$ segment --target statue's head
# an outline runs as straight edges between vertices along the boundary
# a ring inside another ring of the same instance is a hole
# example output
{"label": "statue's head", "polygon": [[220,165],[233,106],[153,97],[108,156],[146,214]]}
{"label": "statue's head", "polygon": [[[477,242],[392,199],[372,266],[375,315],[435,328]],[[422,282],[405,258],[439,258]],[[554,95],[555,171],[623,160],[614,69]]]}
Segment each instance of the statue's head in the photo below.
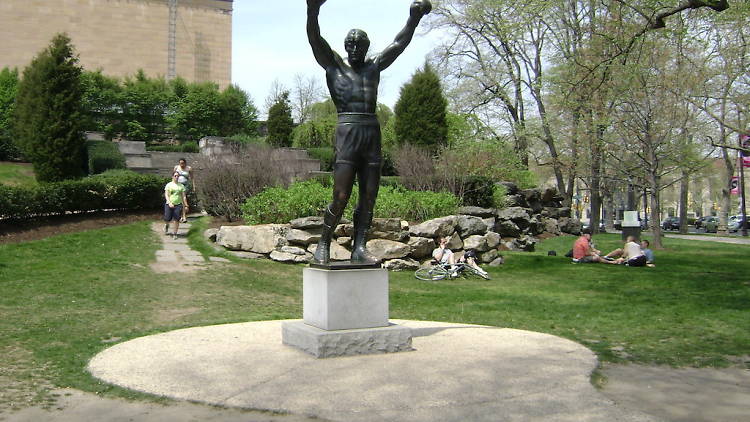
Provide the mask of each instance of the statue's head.
{"label": "statue's head", "polygon": [[345,49],[348,54],[349,62],[351,64],[359,64],[364,62],[370,43],[370,41],[367,35],[363,30],[357,29],[351,29],[348,33],[345,39]]}

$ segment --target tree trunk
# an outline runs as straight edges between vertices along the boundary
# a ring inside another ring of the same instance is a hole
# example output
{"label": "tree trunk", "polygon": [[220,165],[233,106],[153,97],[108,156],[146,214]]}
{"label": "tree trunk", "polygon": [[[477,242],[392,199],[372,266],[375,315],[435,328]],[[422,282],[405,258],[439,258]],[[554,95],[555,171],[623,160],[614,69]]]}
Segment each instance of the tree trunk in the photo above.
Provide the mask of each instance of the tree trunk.
{"label": "tree trunk", "polygon": [[609,192],[605,196],[606,209],[605,222],[605,229],[607,232],[611,232],[615,230],[614,223],[616,213],[614,197],[613,193]]}
{"label": "tree trunk", "polygon": [[602,154],[601,148],[604,131],[605,128],[601,125],[596,125],[591,147],[591,182],[590,186],[591,190],[590,195],[591,205],[590,228],[593,234],[599,232],[601,208],[602,208],[601,193],[601,176]]}
{"label": "tree trunk", "polygon": [[679,215],[680,221],[679,234],[688,234],[688,223],[687,219],[688,205],[689,177],[687,172],[683,171],[682,175],[682,179],[680,183]]}

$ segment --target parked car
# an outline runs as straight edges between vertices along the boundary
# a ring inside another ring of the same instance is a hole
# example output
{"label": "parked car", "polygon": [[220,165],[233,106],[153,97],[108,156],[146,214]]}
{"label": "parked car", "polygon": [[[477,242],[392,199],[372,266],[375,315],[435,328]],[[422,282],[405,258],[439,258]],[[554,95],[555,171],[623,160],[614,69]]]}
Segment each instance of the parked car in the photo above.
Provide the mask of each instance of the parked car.
{"label": "parked car", "polygon": [[702,225],[705,229],[706,233],[710,233],[711,232],[716,233],[718,228],[718,221],[719,223],[718,217],[712,216],[707,216],[709,217],[705,217],[705,219]]}
{"label": "parked car", "polygon": [[661,225],[663,230],[679,230],[680,225],[680,221],[679,217],[668,217],[664,220],[663,220]]}
{"label": "parked car", "polygon": [[730,221],[727,226],[729,232],[736,232],[742,228],[742,225],[744,221],[741,216],[733,216],[737,218],[735,218]]}

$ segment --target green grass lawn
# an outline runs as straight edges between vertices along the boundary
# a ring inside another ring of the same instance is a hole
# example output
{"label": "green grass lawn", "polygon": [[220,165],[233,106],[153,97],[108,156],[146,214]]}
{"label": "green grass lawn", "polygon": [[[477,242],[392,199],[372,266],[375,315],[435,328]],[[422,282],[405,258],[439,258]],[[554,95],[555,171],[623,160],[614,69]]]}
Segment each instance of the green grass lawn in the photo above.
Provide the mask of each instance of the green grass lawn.
{"label": "green grass lawn", "polygon": [[30,164],[7,162],[0,162],[0,184],[11,186],[32,186],[36,184],[36,182],[32,166]]}
{"label": "green grass lawn", "polygon": [[[99,351],[119,341],[183,327],[255,320],[301,318],[302,265],[285,265],[267,261],[235,262],[191,274],[155,275],[148,267],[160,245],[146,222],[132,225],[58,236],[29,243],[0,245],[0,386],[0,409],[43,400],[50,385],[126,395],[133,394],[101,384],[85,372],[87,361]],[[505,266],[489,269],[492,281],[470,278],[433,283],[416,280],[411,273],[391,273],[391,318],[461,322],[539,331],[569,338],[592,348],[602,360],[669,364],[679,366],[721,366],[750,352],[750,266],[748,262],[750,247],[665,238],[666,249],[657,251],[657,268],[631,268],[599,264],[573,264],[562,255],[571,247],[574,237],[547,239],[536,253],[507,253]],[[612,249],[620,244],[617,235],[603,235],[594,237],[600,250]],[[201,222],[194,225],[190,244],[200,242]],[[560,255],[552,258],[545,253],[552,248]]]}

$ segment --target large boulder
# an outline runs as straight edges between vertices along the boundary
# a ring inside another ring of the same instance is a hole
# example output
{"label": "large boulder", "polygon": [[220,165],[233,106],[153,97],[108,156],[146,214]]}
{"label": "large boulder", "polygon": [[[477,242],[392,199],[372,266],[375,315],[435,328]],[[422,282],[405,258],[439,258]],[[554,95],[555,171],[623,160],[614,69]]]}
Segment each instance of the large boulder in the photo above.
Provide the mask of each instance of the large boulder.
{"label": "large boulder", "polygon": [[408,258],[404,259],[395,259],[389,260],[384,262],[383,267],[391,271],[412,271],[417,269],[420,267],[420,263],[418,261],[411,259]]}
{"label": "large boulder", "polygon": [[522,228],[528,227],[528,221],[530,218],[530,210],[526,208],[520,207],[506,207],[508,208],[499,209],[497,212],[497,220],[508,220],[512,221],[518,225]]}
{"label": "large boulder", "polygon": [[408,245],[411,249],[411,257],[419,259],[431,256],[432,252],[435,248],[436,244],[434,240],[430,238],[411,236],[408,241]]}
{"label": "large boulder", "polygon": [[[334,261],[342,261],[351,259],[351,252],[336,242],[331,242],[330,249],[330,259]],[[307,250],[309,253],[314,254],[317,248],[317,244],[312,244],[308,246]]]}
{"label": "large boulder", "polygon": [[492,249],[488,251],[479,255],[479,260],[483,263],[490,263],[494,261],[499,255],[499,253],[496,249]]}
{"label": "large boulder", "polygon": [[513,221],[509,220],[500,220],[495,223],[494,231],[503,237],[517,237],[521,235],[521,230]]}
{"label": "large boulder", "polygon": [[280,250],[275,250],[270,253],[269,258],[273,260],[278,262],[295,263],[304,263],[309,261],[312,255],[299,248],[294,249],[298,249],[302,252],[301,254],[288,251]]}
{"label": "large boulder", "polygon": [[557,236],[561,234],[559,223],[556,219],[552,218],[546,218],[542,217],[542,225],[544,229],[544,232],[552,234]]}
{"label": "large boulder", "polygon": [[535,245],[538,240],[532,236],[525,235],[520,237],[521,238],[516,239],[516,244],[519,249],[523,251],[529,252],[533,252],[535,249]]}
{"label": "large boulder", "polygon": [[402,230],[401,220],[397,218],[375,218],[372,223],[371,229],[368,235],[368,239],[384,239],[402,242],[406,241],[409,236],[408,230]]}
{"label": "large boulder", "polygon": [[499,244],[501,239],[501,235],[497,232],[489,231],[485,236],[489,248],[493,249],[497,247]]}
{"label": "large boulder", "polygon": [[564,200],[563,196],[559,194],[557,188],[553,187],[546,187],[541,194],[541,201],[545,207],[560,207],[563,200]]}
{"label": "large boulder", "polygon": [[465,250],[474,250],[478,252],[485,252],[489,250],[489,248],[486,236],[480,235],[473,235],[464,239],[463,246]]}
{"label": "large boulder", "polygon": [[467,215],[485,218],[488,217],[494,217],[496,210],[492,208],[485,208],[473,206],[463,206],[458,209],[458,214]]}
{"label": "large boulder", "polygon": [[524,199],[528,205],[528,208],[532,209],[533,213],[538,213],[542,211],[543,207],[541,193],[539,189],[527,189],[521,191],[521,195],[523,195]]}
{"label": "large boulder", "polygon": [[529,221],[529,226],[526,231],[531,235],[534,236],[538,235],[544,232],[544,227],[542,223],[539,218],[542,216],[534,215]]}
{"label": "large boulder", "polygon": [[451,235],[455,230],[456,216],[447,216],[426,221],[420,224],[409,227],[409,233],[413,236],[435,238],[443,237]]}
{"label": "large boulder", "polygon": [[404,258],[411,253],[411,248],[406,244],[385,239],[374,239],[367,242],[367,249],[371,254],[379,259],[384,260]]}
{"label": "large boulder", "polygon": [[453,251],[463,249],[463,242],[461,238],[458,233],[453,233],[449,238],[448,242],[447,247]]}
{"label": "large boulder", "polygon": [[504,257],[501,255],[487,265],[494,267],[498,267],[504,264]]}
{"label": "large boulder", "polygon": [[582,230],[582,223],[578,220],[573,218],[567,217],[561,217],[558,221],[560,230],[561,232],[576,235],[580,235]]}
{"label": "large boulder", "polygon": [[352,237],[353,235],[353,224],[351,223],[340,223],[334,230],[335,237],[336,236],[343,236]]}
{"label": "large boulder", "polygon": [[313,243],[317,243],[321,237],[321,233],[320,229],[316,229],[304,230],[292,228],[287,234],[287,240],[290,244],[306,246]]}
{"label": "large boulder", "polygon": [[466,215],[458,215],[456,219],[456,229],[460,236],[463,238],[474,235],[478,235],[486,233],[488,228],[484,221],[481,217]]}
{"label": "large boulder", "polygon": [[290,221],[291,228],[296,229],[302,230],[313,229],[322,229],[323,225],[323,217],[317,216],[311,216],[309,217],[298,218]]}
{"label": "large boulder", "polygon": [[287,244],[286,237],[291,225],[285,224],[263,224],[265,225],[245,226],[221,226],[217,235],[217,244],[231,250],[240,250],[257,253],[268,254],[272,251]]}
{"label": "large boulder", "polygon": [[560,213],[560,208],[554,207],[544,207],[540,214],[544,217],[557,219],[561,216]]}
{"label": "large boulder", "polygon": [[372,220],[371,231],[388,232],[398,232],[402,231],[401,219],[397,218],[375,218]]}
{"label": "large boulder", "polygon": [[505,205],[508,207],[522,207],[527,208],[528,204],[525,199],[523,195],[519,194],[513,195],[507,195],[505,198]]}

